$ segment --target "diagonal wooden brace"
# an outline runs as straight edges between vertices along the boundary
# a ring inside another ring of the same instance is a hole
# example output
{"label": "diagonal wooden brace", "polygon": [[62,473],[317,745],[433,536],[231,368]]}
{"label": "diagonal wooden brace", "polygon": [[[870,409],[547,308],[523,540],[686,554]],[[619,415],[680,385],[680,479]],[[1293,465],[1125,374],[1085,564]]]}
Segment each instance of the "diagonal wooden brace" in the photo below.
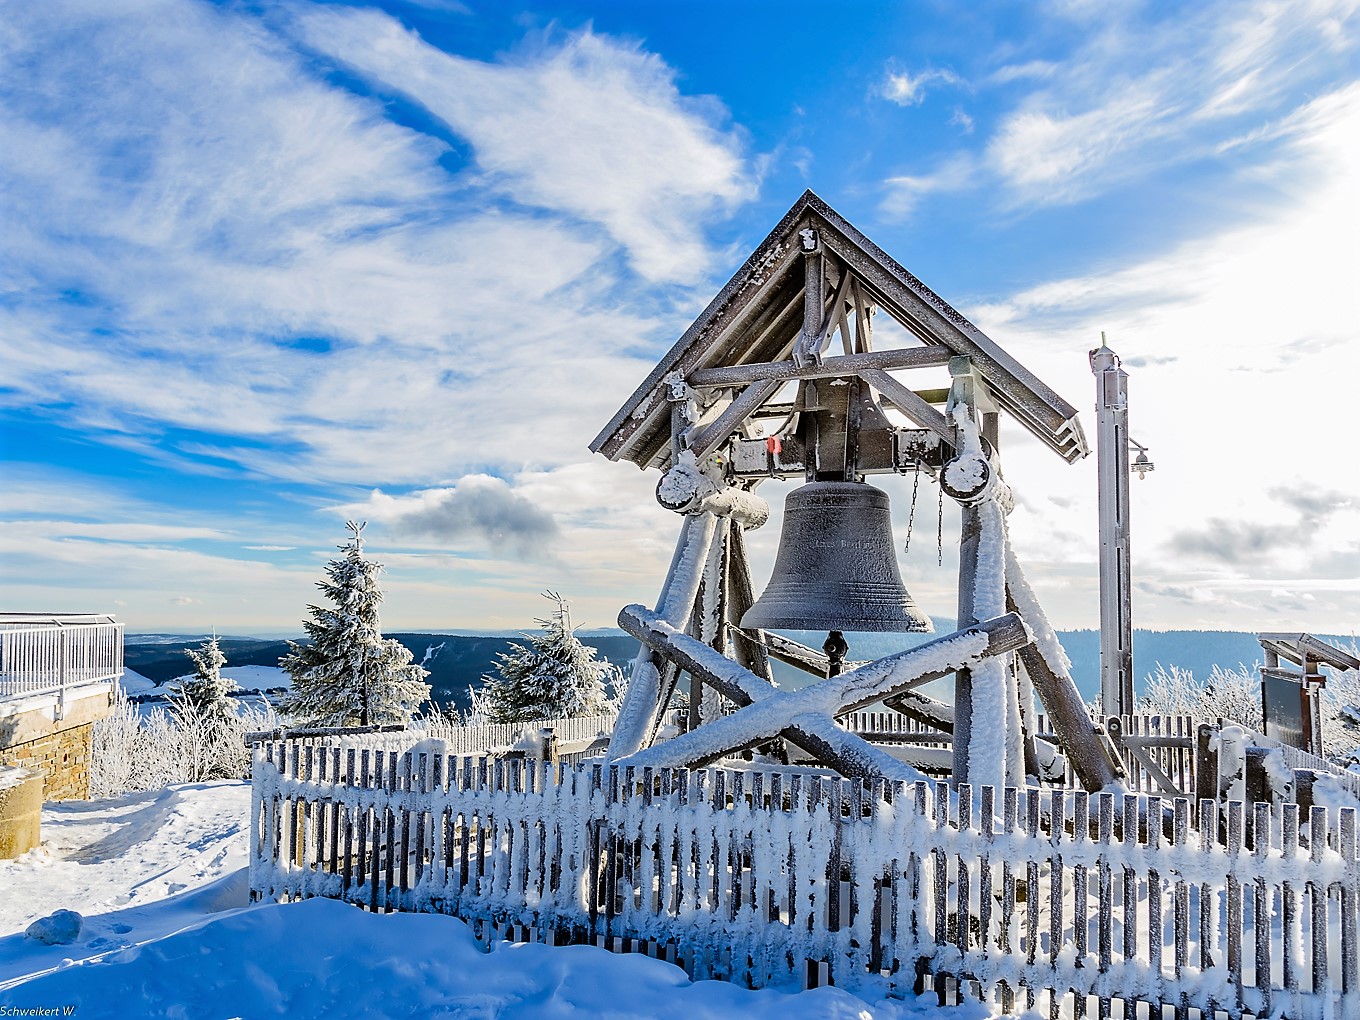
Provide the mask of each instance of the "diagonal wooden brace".
{"label": "diagonal wooden brace", "polygon": [[895,695],[1029,643],[1030,633],[1016,614],[1007,614],[790,693],[781,691],[708,646],[676,630],[662,618],[640,606],[628,606],[619,615],[620,626],[662,656],[710,684],[742,707],[735,713],[661,745],[627,756],[628,765],[697,767],[736,750],[782,735],[834,768],[847,770],[846,774],[867,776],[898,775],[903,767],[888,764],[892,757],[834,724],[833,717]]}
{"label": "diagonal wooden brace", "polygon": [[[701,679],[739,707],[745,707],[779,695],[778,689],[770,682],[724,656],[706,644],[673,628],[656,614],[636,605],[621,610],[619,621],[621,627],[667,661]],[[777,733],[822,763],[849,777],[902,779],[911,782],[921,778],[917,772],[868,742],[838,726],[829,715],[807,711]],[[747,743],[722,750],[704,759],[689,763],[689,767],[700,767],[725,754],[766,742],[767,737],[759,737]],[[714,724],[710,723],[695,732],[705,732]]]}

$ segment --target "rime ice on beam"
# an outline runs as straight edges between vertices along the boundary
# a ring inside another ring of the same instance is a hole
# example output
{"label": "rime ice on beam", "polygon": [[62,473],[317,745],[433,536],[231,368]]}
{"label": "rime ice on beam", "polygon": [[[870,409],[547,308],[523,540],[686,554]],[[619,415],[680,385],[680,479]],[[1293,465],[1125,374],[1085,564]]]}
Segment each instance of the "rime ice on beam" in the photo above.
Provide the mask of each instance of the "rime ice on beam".
{"label": "rime ice on beam", "polygon": [[624,758],[625,763],[641,767],[699,767],[730,753],[757,745],[780,734],[841,774],[869,778],[902,778],[903,767],[888,755],[833,723],[833,717],[903,692],[1024,645],[1031,639],[1018,615],[1007,614],[793,692],[778,691],[758,677],[639,606],[631,606],[620,613],[619,625],[667,658],[709,683],[741,707],[734,713],[670,741]]}

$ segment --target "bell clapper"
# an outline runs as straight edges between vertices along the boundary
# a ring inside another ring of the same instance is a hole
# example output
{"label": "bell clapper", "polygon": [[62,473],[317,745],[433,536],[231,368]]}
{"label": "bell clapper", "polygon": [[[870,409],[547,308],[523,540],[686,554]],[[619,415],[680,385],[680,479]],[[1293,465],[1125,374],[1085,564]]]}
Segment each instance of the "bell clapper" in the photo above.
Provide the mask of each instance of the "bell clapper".
{"label": "bell clapper", "polygon": [[840,675],[844,668],[845,658],[849,648],[842,631],[832,629],[823,645],[823,650],[828,657],[828,663],[827,674],[828,678]]}

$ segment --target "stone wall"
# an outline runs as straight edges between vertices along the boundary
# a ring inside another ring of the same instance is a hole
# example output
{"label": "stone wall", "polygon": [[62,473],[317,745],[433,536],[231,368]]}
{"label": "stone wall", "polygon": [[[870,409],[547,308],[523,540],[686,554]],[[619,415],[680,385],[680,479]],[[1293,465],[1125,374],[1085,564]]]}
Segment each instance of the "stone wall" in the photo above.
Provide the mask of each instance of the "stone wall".
{"label": "stone wall", "polygon": [[15,858],[40,844],[43,775],[35,771],[0,766],[0,860]]}
{"label": "stone wall", "polygon": [[43,799],[49,801],[89,799],[89,768],[91,753],[93,723],[84,723],[25,742],[11,745],[0,750],[0,764],[40,769],[45,773]]}

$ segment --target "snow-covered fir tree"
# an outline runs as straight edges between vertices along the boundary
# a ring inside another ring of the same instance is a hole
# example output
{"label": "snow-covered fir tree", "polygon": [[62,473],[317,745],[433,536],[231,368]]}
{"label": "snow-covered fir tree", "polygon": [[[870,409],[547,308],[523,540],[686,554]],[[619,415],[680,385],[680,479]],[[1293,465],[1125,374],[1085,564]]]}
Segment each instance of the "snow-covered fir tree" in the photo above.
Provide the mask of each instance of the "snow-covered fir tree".
{"label": "snow-covered fir tree", "polygon": [[512,643],[508,652],[498,653],[495,673],[482,676],[483,686],[476,700],[493,722],[502,723],[592,715],[606,711],[610,704],[605,692],[605,681],[617,679],[618,669],[598,656],[597,649],[585,645],[575,636],[566,599],[549,590],[544,596],[554,602],[556,607],[549,618],[536,620],[544,628],[540,635],[523,634],[529,645]]}
{"label": "snow-covered fir tree", "polygon": [[383,566],[363,555],[362,524],[350,521],[351,540],[339,547],[344,555],[327,563],[326,579],[316,585],[335,608],[309,605],[310,619],[303,622],[310,644],[289,643],[291,651],[278,662],[292,679],[292,689],[279,706],[284,713],[307,725],[334,726],[406,724],[430,692],[426,670],[412,663],[412,653],[397,640],[382,638],[378,610],[383,596],[377,580]]}
{"label": "snow-covered fir tree", "polygon": [[197,649],[184,649],[194,666],[194,673],[176,680],[170,696],[172,707],[181,711],[190,710],[210,725],[232,719],[237,713],[237,704],[230,696],[239,686],[229,678],[222,676],[221,669],[227,661],[215,633],[211,639],[205,642]]}

